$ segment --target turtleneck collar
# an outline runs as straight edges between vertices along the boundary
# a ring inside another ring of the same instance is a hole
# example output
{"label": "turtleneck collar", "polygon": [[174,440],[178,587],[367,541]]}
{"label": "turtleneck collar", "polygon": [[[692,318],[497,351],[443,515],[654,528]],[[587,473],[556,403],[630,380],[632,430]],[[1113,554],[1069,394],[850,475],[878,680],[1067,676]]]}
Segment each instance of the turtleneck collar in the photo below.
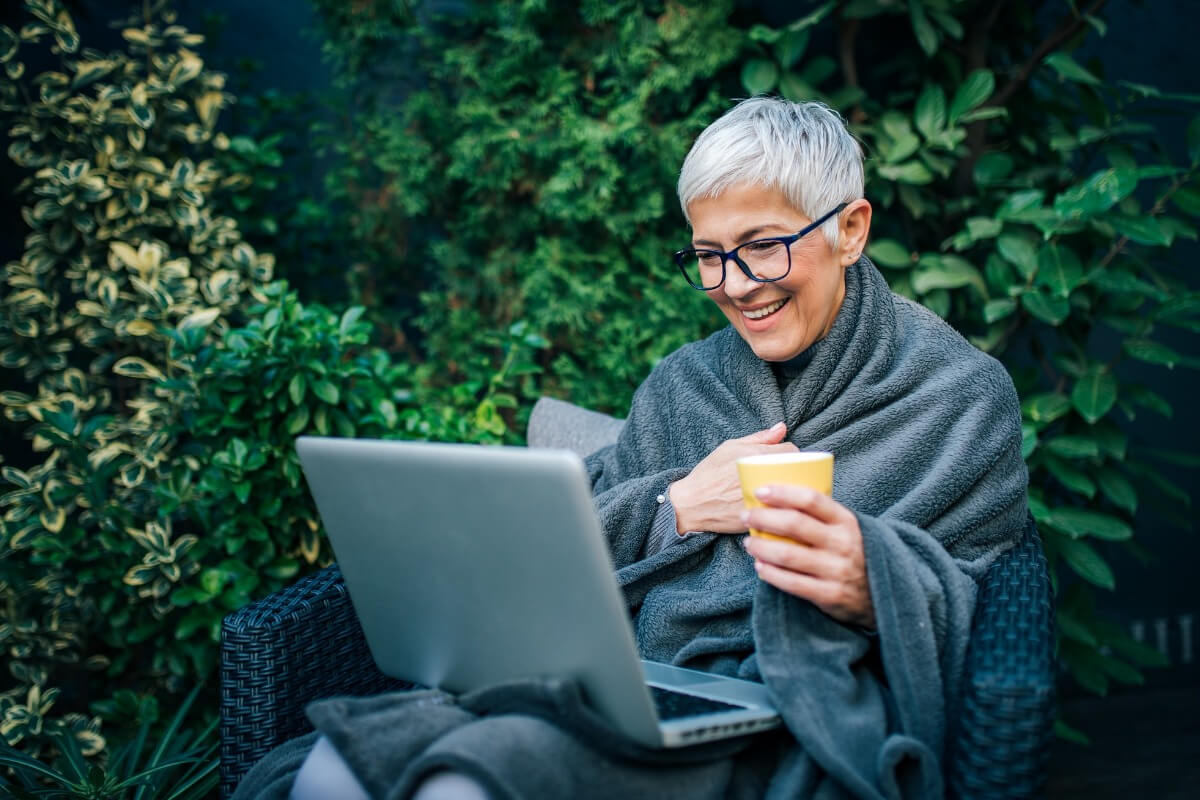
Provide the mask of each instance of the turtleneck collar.
{"label": "turtleneck collar", "polygon": [[816,347],[820,340],[819,339],[799,354],[785,361],[779,362],[769,362],[774,375],[781,391],[803,372],[805,368],[811,361]]}

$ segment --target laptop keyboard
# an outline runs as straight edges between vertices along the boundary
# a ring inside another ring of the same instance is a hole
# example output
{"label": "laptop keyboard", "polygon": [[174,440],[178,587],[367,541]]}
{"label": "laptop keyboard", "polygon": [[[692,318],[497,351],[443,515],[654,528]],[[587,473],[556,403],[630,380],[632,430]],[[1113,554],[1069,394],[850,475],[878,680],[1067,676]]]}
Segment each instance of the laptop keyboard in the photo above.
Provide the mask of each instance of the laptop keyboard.
{"label": "laptop keyboard", "polygon": [[654,686],[648,686],[660,720],[676,719],[723,711],[744,709],[746,707],[704,698]]}

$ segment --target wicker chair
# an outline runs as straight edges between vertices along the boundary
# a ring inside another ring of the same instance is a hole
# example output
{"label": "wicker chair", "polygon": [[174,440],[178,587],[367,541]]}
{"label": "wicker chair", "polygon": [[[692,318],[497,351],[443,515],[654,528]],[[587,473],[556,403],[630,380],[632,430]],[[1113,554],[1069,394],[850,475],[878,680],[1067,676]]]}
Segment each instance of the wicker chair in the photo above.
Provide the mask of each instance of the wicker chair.
{"label": "wicker chair", "polygon": [[[1054,713],[1055,667],[1050,587],[1039,537],[1031,521],[1022,542],[992,565],[982,582],[968,655],[965,701],[952,720],[947,778],[951,796],[967,798],[1026,798],[1039,795],[1044,781]],[[340,695],[368,695],[409,686],[381,674],[372,660],[336,564],[309,575],[293,585],[226,617],[221,632],[221,796],[228,797],[247,770],[270,749],[311,729],[303,710],[310,701]],[[535,407],[528,430],[530,446],[558,446],[585,453],[615,439],[621,423],[613,418],[543,397]]]}

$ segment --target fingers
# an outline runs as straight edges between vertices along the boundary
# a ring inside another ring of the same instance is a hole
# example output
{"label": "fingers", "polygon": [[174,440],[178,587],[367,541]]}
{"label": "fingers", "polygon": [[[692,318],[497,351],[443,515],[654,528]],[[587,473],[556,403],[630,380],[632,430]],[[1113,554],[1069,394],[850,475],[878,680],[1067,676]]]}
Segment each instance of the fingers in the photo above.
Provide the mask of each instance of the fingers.
{"label": "fingers", "polygon": [[756,432],[748,435],[737,440],[743,442],[753,444],[774,444],[782,441],[787,433],[786,425],[782,421],[765,430]]}
{"label": "fingers", "polygon": [[822,520],[804,513],[797,513],[797,509],[791,508],[769,508],[749,509],[743,512],[742,517],[745,523],[752,528],[787,538],[814,548],[828,549],[837,543],[833,540],[837,530]]}
{"label": "fingers", "polygon": [[830,524],[848,523],[855,519],[853,512],[829,496],[808,487],[793,485],[772,485],[755,490],[755,496],[767,506],[800,510],[821,521]]}
{"label": "fingers", "polygon": [[839,583],[788,570],[757,559],[754,565],[758,576],[764,581],[789,594],[806,599],[840,622],[858,625],[868,629],[876,629],[876,620],[869,591],[854,591]]}
{"label": "fingers", "polygon": [[754,565],[757,573],[762,580],[789,594],[807,599],[820,607],[831,605],[835,598],[835,587],[827,581],[805,574],[795,572],[782,568],[761,560],[756,560]]}
{"label": "fingers", "polygon": [[839,581],[855,578],[848,570],[845,559],[833,553],[810,546],[804,546],[791,542],[774,540],[753,536],[747,538],[744,545],[746,552],[758,561],[770,564],[790,571],[804,574],[824,580]]}

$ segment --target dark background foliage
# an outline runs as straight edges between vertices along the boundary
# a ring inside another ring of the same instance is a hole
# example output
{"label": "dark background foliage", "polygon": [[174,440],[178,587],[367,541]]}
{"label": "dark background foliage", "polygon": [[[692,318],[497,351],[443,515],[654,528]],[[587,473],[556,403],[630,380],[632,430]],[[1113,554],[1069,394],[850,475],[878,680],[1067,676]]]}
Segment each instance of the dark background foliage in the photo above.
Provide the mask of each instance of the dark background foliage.
{"label": "dark background foliage", "polygon": [[[1033,501],[1060,584],[1060,630],[1069,692],[1143,682],[1195,684],[1192,509],[1197,438],[1188,400],[1194,389],[1197,185],[1197,80],[1188,35],[1200,13],[1191,2],[1005,3],[871,0],[831,3],[670,2],[482,3],[313,0],[311,4],[179,1],[180,23],[209,37],[197,50],[208,66],[229,75],[219,137],[201,148],[218,176],[204,206],[232,220],[253,254],[274,253],[277,284],[260,275],[215,323],[183,325],[184,306],[147,340],[117,337],[164,373],[161,381],[94,370],[88,380],[120,420],[138,397],[162,405],[166,456],[106,518],[68,516],[64,529],[89,547],[71,551],[43,534],[7,539],[56,506],[49,500],[0,535],[0,580],[21,612],[0,624],[13,671],[0,685],[5,719],[20,725],[28,752],[52,745],[53,730],[122,739],[194,681],[211,676],[220,616],[329,559],[290,444],[299,432],[517,443],[532,401],[545,392],[619,415],[654,360],[723,323],[704,297],[686,288],[668,258],[688,237],[673,191],[678,167],[694,136],[735,98],[757,90],[825,100],[843,111],[869,152],[867,194],[877,209],[871,253],[896,289],[927,304],[1009,367],[1024,398]],[[0,436],[2,463],[44,482],[55,478],[30,440],[40,429],[21,411],[29,402],[8,394]],[[83,46],[109,51],[127,46],[113,18],[154,9],[140,2],[70,2]],[[0,197],[4,262],[29,257],[20,209],[33,203],[21,190]],[[197,539],[175,570],[145,556],[158,531]],[[30,395],[35,377],[0,367],[0,388]],[[56,56],[29,48],[28,75],[54,68]],[[19,481],[0,512],[36,502]],[[3,158],[0,176],[13,187],[30,173]],[[0,22],[19,29],[24,12],[7,4]],[[23,318],[5,284],[8,326]],[[97,444],[66,436],[78,453]],[[143,539],[110,535],[132,526]]]}

